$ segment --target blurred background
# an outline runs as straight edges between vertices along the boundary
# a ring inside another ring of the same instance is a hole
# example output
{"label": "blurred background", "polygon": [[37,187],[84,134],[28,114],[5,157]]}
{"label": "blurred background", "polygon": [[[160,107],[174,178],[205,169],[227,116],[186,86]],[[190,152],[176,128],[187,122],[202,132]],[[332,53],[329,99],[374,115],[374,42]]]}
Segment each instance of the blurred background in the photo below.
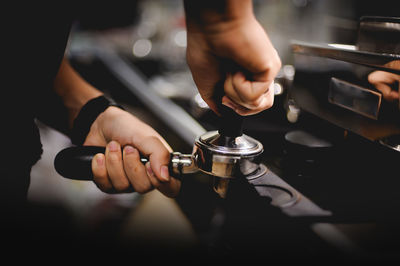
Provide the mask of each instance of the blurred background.
{"label": "blurred background", "polygon": [[[143,94],[166,99],[185,111],[195,121],[207,130],[215,129],[215,118],[199,96],[185,60],[186,40],[185,19],[181,0],[100,2],[76,6],[77,17],[71,33],[67,52],[72,64],[84,78],[119,102],[128,110],[152,126],[161,133],[176,151],[191,152],[195,130],[186,135],[169,120],[165,120],[152,104]],[[42,158],[33,168],[29,197],[31,202],[44,208],[63,210],[65,215],[79,228],[97,235],[106,235],[122,239],[128,243],[155,243],[180,249],[188,249],[210,235],[204,234],[211,220],[218,225],[218,218],[215,214],[215,210],[207,209],[205,205],[219,200],[209,186],[208,178],[200,175],[192,177],[195,181],[184,186],[180,197],[175,200],[166,198],[156,191],[143,195],[136,194],[110,195],[100,192],[93,183],[68,180],[61,177],[54,171],[53,160],[58,151],[70,145],[70,139],[39,122],[44,151]],[[253,119],[262,119],[255,125],[248,124],[249,133],[257,136],[266,133],[252,130],[266,128],[273,131],[280,127],[290,127],[294,119],[287,116],[286,90],[294,76],[293,57],[290,45],[293,40],[321,43],[355,44],[359,17],[367,15],[384,16],[398,16],[396,1],[325,0],[254,0],[254,11],[280,55],[283,65],[275,87],[276,103],[272,109]],[[279,126],[269,124],[280,119]]]}

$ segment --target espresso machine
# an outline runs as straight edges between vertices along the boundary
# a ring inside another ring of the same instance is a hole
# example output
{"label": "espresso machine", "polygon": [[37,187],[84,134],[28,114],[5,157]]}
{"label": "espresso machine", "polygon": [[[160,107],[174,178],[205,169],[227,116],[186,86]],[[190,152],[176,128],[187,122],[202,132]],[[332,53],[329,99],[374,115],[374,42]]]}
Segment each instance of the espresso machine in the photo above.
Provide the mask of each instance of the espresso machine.
{"label": "espresso machine", "polygon": [[[96,53],[99,58],[115,76],[139,98],[150,105],[155,113],[184,139],[193,144],[192,153],[171,153],[170,170],[172,175],[182,180],[183,190],[177,200],[206,245],[199,250],[210,253],[216,258],[268,260],[265,255],[271,260],[290,261],[312,258],[317,258],[326,261],[326,254],[339,259],[356,256],[368,259],[383,251],[392,250],[399,234],[396,223],[399,219],[397,212],[400,206],[399,179],[400,147],[400,107],[398,99],[387,99],[378,80],[373,79],[375,74],[389,75],[390,83],[382,87],[399,92],[400,58],[400,18],[364,17],[359,20],[357,44],[310,43],[293,41],[292,46],[295,74],[292,80],[278,79],[274,81],[287,87],[284,94],[276,96],[275,106],[263,114],[242,118],[227,110],[221,119],[205,115],[199,122],[207,120],[206,129],[193,130],[197,126],[186,119],[175,119],[180,111],[166,112],[163,106],[170,108],[173,104],[152,94],[152,90],[142,90],[147,86],[144,79],[114,53]],[[60,152],[55,161],[55,167],[62,176],[74,179],[92,180],[90,161],[94,154],[105,151],[102,147],[71,147]],[[210,194],[191,178],[198,174],[209,176],[215,193]],[[355,236],[361,229],[365,229],[364,234],[375,236],[364,242]],[[168,117],[169,113],[174,113],[174,117]]]}
{"label": "espresso machine", "polygon": [[[318,224],[327,223],[345,233],[349,240],[357,245],[355,253],[370,259],[383,258],[387,255],[394,259],[399,259],[395,255],[399,248],[397,241],[399,234],[397,226],[400,216],[397,211],[400,205],[400,195],[397,191],[399,186],[400,142],[400,107],[399,103],[400,53],[400,19],[392,17],[361,17],[358,24],[357,41],[353,44],[292,42],[292,48],[296,73],[286,99],[286,108],[288,115],[293,115],[294,109],[296,118],[295,126],[284,134],[283,150],[279,161],[280,177],[289,183],[323,209],[330,211],[330,215],[323,217],[315,217]],[[354,232],[358,232],[359,236],[354,238]]]}
{"label": "espresso machine", "polygon": [[[289,97],[295,105],[305,113],[302,128],[297,131],[288,132],[285,137],[291,144],[295,143],[312,154],[309,159],[315,173],[308,173],[304,168],[298,171],[318,177],[316,189],[326,189],[327,193],[336,192],[329,197],[340,197],[334,200],[321,197],[322,204],[344,219],[351,217],[361,220],[376,219],[393,220],[399,216],[393,211],[400,202],[396,191],[398,184],[398,167],[400,160],[400,107],[398,98],[400,66],[399,61],[400,20],[396,18],[374,17],[362,17],[359,22],[357,43],[354,45],[293,42],[292,47],[295,57],[296,74]],[[288,161],[304,162],[295,151],[293,156]],[[312,138],[319,140],[318,147],[312,147]],[[398,96],[393,99],[386,95],[390,92]]]}
{"label": "espresso machine", "polygon": [[[205,203],[207,210],[214,209],[214,218],[210,223],[211,231],[215,231],[205,243],[207,250],[202,245],[196,253],[200,252],[208,258],[220,259],[245,258],[249,252],[258,252],[259,248],[268,248],[277,253],[292,247],[297,255],[307,256],[310,254],[299,247],[299,240],[303,241],[305,236],[315,246],[321,246],[320,240],[316,239],[308,226],[304,226],[304,221],[298,223],[296,219],[291,220],[286,217],[299,217],[300,221],[307,216],[314,217],[329,217],[332,213],[321,208],[284,181],[267,166],[263,162],[263,156],[264,148],[261,142],[243,133],[243,118],[228,108],[221,107],[221,116],[219,120],[219,129],[206,132],[195,139],[192,154],[183,154],[179,152],[171,153],[169,166],[170,174],[184,182],[189,180],[195,173],[205,174],[210,177],[212,186],[218,199],[211,197],[206,193],[196,200]],[[95,154],[105,152],[105,147],[87,146],[75,146],[66,148],[58,153],[54,162],[55,168],[60,175],[69,179],[82,180],[93,180],[93,175],[91,171],[91,160]],[[245,261],[259,260],[262,253],[253,255]],[[255,247],[241,246],[251,239]],[[141,163],[145,163],[149,160],[142,156]],[[237,249],[241,249],[241,253],[233,254]],[[290,237],[290,242],[282,241]],[[197,214],[203,212],[197,208]],[[187,199],[184,196],[177,200]],[[267,242],[259,243],[267,238]]]}

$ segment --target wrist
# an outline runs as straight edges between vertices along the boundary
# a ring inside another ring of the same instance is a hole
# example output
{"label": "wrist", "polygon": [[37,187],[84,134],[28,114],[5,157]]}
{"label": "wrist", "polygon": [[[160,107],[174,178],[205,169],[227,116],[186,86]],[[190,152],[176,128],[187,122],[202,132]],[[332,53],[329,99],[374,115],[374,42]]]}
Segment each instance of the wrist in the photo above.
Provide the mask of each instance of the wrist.
{"label": "wrist", "polygon": [[[124,109],[112,100],[106,98],[105,96],[101,95],[101,96],[94,98],[90,100],[82,107],[74,121],[73,126],[71,132],[71,139],[74,144],[79,145],[83,144],[89,132],[92,125],[97,119],[102,114],[111,107],[115,106],[115,108]],[[109,113],[109,111],[106,112]]]}

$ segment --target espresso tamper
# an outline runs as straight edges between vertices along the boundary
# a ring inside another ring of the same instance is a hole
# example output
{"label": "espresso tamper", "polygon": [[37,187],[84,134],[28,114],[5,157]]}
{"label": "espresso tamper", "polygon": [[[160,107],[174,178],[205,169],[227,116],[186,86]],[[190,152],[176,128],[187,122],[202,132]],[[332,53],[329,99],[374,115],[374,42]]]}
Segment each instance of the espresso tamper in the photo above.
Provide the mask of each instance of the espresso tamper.
{"label": "espresso tamper", "polygon": [[[253,175],[260,170],[260,163],[263,147],[260,142],[242,133],[242,117],[238,115],[230,109],[226,107],[221,110],[222,115],[220,119],[220,125],[219,130],[210,131],[196,138],[194,145],[192,154],[182,154],[178,152],[171,153],[169,168],[172,176],[181,179],[183,175],[193,173],[200,171],[205,173],[214,177],[214,189],[221,197],[225,196],[230,179]],[[93,175],[91,169],[91,161],[95,154],[105,152],[105,147],[85,146],[69,147],[59,152],[56,157],[54,163],[56,171],[62,176],[67,178],[79,180],[93,180]],[[143,163],[147,162],[148,158],[141,158]]]}
{"label": "espresso tamper", "polygon": [[234,178],[239,178],[255,174],[260,168],[261,155],[263,151],[263,147],[260,142],[248,136],[243,134],[242,129],[243,121],[243,117],[237,114],[231,109],[222,105],[220,108],[219,129],[216,131],[211,131],[204,134],[196,139],[193,151],[193,155],[197,166],[202,172],[214,176],[214,189],[220,196],[224,198],[226,194],[230,180]]}

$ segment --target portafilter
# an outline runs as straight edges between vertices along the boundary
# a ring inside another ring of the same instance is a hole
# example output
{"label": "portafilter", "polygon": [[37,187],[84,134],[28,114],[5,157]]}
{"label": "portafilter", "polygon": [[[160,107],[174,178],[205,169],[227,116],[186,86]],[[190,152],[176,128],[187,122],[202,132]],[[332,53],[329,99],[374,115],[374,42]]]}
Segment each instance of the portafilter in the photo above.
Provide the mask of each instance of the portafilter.
{"label": "portafilter", "polygon": [[[199,171],[203,172],[214,177],[214,188],[221,197],[224,197],[226,192],[228,183],[230,179],[253,175],[260,170],[260,163],[263,147],[260,142],[242,133],[242,126],[243,118],[228,108],[224,108],[221,113],[219,130],[210,131],[196,138],[194,145],[192,154],[183,154],[179,152],[171,152],[169,167],[170,173],[173,177],[180,179],[186,174],[190,174]],[[93,180],[93,174],[91,168],[91,162],[94,156],[98,153],[105,153],[105,147],[89,146],[78,146],[74,147],[69,147],[59,152],[55,158],[54,164],[56,171],[62,176],[70,179],[83,180]],[[148,158],[140,157],[143,163],[147,162]]]}

